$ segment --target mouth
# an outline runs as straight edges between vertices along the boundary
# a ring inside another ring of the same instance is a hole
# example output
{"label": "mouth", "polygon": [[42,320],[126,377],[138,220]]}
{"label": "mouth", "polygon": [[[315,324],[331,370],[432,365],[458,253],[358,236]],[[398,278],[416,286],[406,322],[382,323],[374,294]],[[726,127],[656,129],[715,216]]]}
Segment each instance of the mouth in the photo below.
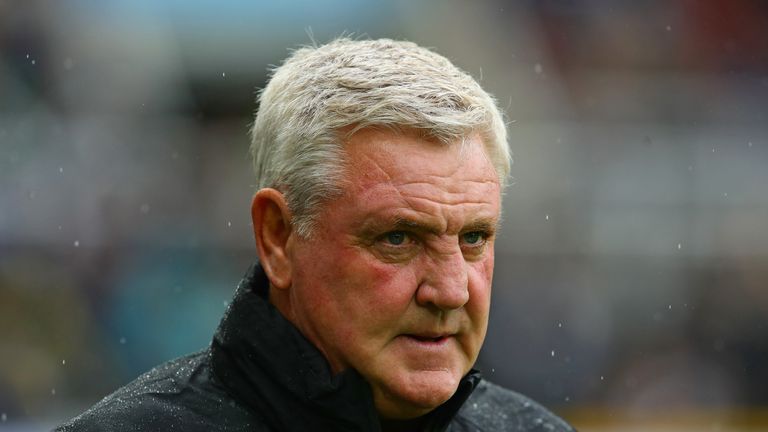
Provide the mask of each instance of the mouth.
{"label": "mouth", "polygon": [[448,340],[452,335],[446,334],[437,335],[423,334],[405,334],[404,336],[410,339],[420,343],[433,344],[439,344]]}

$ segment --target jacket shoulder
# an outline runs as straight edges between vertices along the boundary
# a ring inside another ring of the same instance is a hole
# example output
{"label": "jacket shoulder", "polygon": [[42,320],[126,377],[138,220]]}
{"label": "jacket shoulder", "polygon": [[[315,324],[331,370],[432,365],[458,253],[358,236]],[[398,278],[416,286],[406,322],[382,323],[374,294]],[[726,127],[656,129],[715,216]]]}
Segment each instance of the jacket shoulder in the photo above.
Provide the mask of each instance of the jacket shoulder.
{"label": "jacket shoulder", "polygon": [[537,432],[575,432],[574,428],[550,411],[526,396],[483,380],[462,407],[454,420],[451,431],[455,432],[474,431]]}
{"label": "jacket shoulder", "polygon": [[260,431],[267,429],[252,413],[240,405],[212,380],[209,363],[208,349],[200,352],[175,359],[156,367],[108,396],[80,415],[56,428],[55,432],[137,431],[160,431],[173,430],[196,431],[223,431],[230,432],[250,430]]}

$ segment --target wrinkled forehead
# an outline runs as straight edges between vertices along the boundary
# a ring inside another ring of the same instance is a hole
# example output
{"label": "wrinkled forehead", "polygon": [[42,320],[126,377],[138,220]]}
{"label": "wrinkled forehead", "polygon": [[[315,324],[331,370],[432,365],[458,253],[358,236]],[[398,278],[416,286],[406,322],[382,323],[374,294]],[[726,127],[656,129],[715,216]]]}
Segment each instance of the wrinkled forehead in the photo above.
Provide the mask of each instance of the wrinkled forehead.
{"label": "wrinkled forehead", "polygon": [[473,133],[461,138],[447,142],[431,137],[423,131],[409,129],[365,128],[349,133],[343,143],[344,167],[349,174],[354,173],[369,177],[381,170],[397,172],[398,177],[390,180],[407,180],[412,177],[428,175],[443,175],[447,172],[452,172],[461,177],[465,175],[480,180],[498,183],[498,173],[489,155],[486,143],[479,133]]}
{"label": "wrinkled forehead", "polygon": [[347,142],[345,149],[346,190],[350,193],[362,193],[371,189],[385,186],[402,187],[432,188],[450,194],[457,194],[479,190],[483,193],[491,193],[500,194],[498,178],[494,167],[486,153],[481,139],[477,136],[468,137],[464,142],[447,143],[426,139],[416,135],[397,134],[386,131],[362,131]]}

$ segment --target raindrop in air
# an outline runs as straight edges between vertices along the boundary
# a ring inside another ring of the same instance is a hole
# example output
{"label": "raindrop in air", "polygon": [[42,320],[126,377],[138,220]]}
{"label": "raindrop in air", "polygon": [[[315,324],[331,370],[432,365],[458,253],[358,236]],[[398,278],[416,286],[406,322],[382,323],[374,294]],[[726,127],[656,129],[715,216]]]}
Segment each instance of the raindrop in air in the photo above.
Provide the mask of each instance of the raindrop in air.
{"label": "raindrop in air", "polygon": [[541,74],[543,71],[542,65],[540,63],[536,63],[534,67],[534,70],[536,74]]}
{"label": "raindrop in air", "polygon": [[551,356],[554,357],[555,356],[555,352],[553,349],[551,352]]}
{"label": "raindrop in air", "polygon": [[671,25],[667,25],[666,28],[667,31],[671,31],[672,29]]}
{"label": "raindrop in air", "polygon": [[59,167],[59,173],[63,173],[64,170],[63,167]]}
{"label": "raindrop in air", "polygon": [[549,216],[547,213],[545,216],[545,220],[549,220]]}
{"label": "raindrop in air", "polygon": [[677,244],[677,249],[680,250],[682,248],[682,244],[680,243]]}
{"label": "raindrop in air", "polygon": [[231,227],[232,226],[231,221],[228,221],[227,224],[228,227]]}
{"label": "raindrop in air", "polygon": [[76,247],[79,247],[80,245],[80,244],[79,240],[75,240],[73,244],[75,248]]}
{"label": "raindrop in air", "polygon": [[56,390],[57,389],[53,388],[51,390],[51,395],[54,396],[56,395]]}
{"label": "raindrop in air", "polygon": [[62,359],[62,365],[66,365],[66,360],[64,359]]}
{"label": "raindrop in air", "polygon": [[127,342],[126,338],[124,337],[122,337],[119,339],[119,343],[122,345],[126,344]]}
{"label": "raindrop in air", "polygon": [[226,73],[224,72],[222,72],[222,77],[226,77]]}
{"label": "raindrop in air", "polygon": [[0,421],[5,422],[7,421],[7,415],[6,413],[2,413],[1,415],[0,413]]}

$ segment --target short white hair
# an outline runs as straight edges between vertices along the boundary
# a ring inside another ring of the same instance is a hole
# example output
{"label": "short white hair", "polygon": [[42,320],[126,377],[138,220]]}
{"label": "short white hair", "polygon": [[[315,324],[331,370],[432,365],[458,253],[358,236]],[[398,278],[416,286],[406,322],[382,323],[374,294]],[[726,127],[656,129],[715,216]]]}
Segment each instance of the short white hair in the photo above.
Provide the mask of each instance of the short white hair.
{"label": "short white hair", "polygon": [[502,115],[494,99],[472,77],[455,66],[446,58],[411,42],[389,40],[355,40],[340,38],[319,47],[303,47],[293,52],[282,65],[273,69],[271,79],[259,95],[260,106],[251,130],[251,150],[257,188],[274,188],[285,194],[295,231],[304,238],[311,236],[322,202],[339,195],[344,177],[344,143],[355,131],[370,127],[388,128],[398,132],[415,131],[426,138],[448,144],[462,143],[470,135],[479,134],[503,188],[510,168],[511,158],[506,139],[506,130]]}

